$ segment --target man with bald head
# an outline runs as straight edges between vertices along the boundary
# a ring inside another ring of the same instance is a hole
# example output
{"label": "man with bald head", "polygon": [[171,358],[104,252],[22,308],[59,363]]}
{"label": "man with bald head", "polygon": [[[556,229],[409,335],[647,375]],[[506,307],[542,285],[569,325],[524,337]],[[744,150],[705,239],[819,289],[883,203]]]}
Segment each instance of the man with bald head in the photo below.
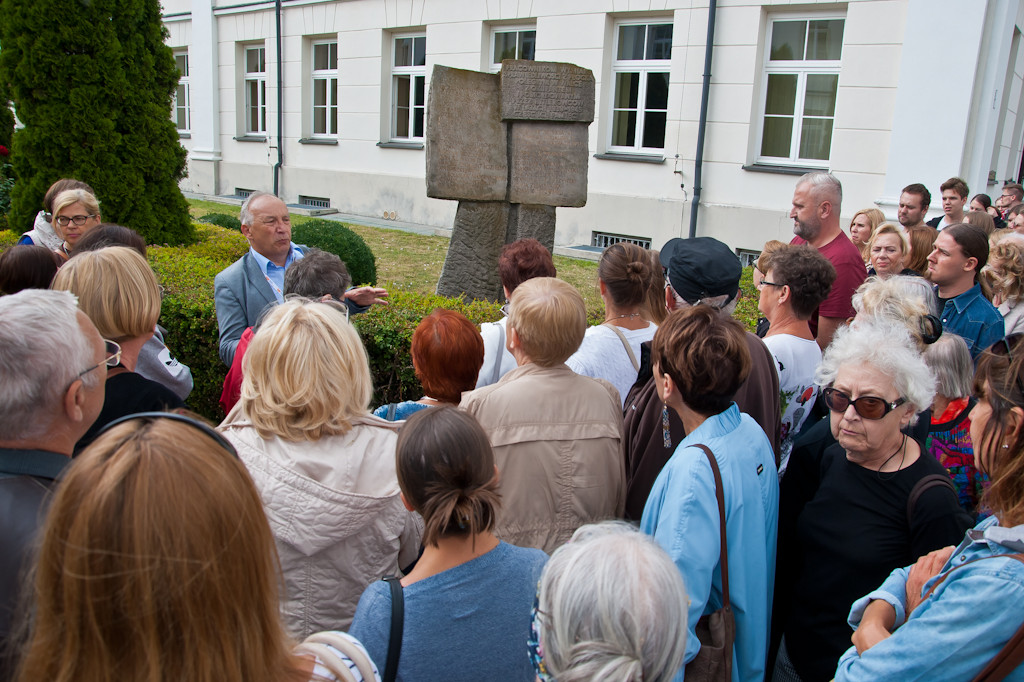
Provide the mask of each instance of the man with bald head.
{"label": "man with bald head", "polygon": [[824,350],[829,345],[837,328],[855,314],[852,304],[853,294],[868,275],[859,251],[841,229],[840,216],[842,189],[840,182],[829,172],[815,171],[800,177],[794,192],[790,216],[794,221],[794,237],[790,244],[811,244],[832,263],[836,270],[837,276],[829,295],[810,319],[810,325],[819,346]]}
{"label": "man with bald head", "polygon": [[30,555],[51,487],[71,458],[74,446],[98,417],[104,401],[107,361],[120,354],[115,343],[109,349],[88,317],[78,310],[76,298],[66,291],[26,290],[0,298],[0,429],[0,545],[4,550],[0,558],[0,679],[8,679],[12,662],[8,657],[8,633]]}
{"label": "man with bald head", "polygon": [[[256,326],[262,313],[269,307],[283,301],[284,273],[290,265],[304,256],[307,247],[294,244],[291,240],[291,223],[287,206],[280,198],[265,192],[256,192],[248,197],[242,205],[240,213],[241,231],[250,244],[250,251],[215,277],[215,301],[219,332],[219,354],[225,364],[231,366],[239,340],[246,328]],[[365,311],[371,304],[386,303],[387,292],[383,289],[366,286],[345,291],[345,302],[353,313]]]}

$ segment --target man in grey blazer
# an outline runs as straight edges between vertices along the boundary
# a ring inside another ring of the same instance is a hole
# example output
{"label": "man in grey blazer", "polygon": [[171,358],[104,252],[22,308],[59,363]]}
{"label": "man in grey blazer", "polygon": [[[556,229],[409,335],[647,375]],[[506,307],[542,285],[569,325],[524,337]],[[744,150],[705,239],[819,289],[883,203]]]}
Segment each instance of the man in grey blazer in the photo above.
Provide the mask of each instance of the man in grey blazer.
{"label": "man in grey blazer", "polygon": [[[239,340],[247,327],[255,326],[266,309],[283,300],[284,271],[294,262],[302,258],[306,247],[291,243],[291,225],[287,207],[282,200],[270,193],[258,192],[249,196],[242,205],[240,215],[241,231],[250,243],[250,250],[237,261],[215,276],[215,301],[219,332],[219,354],[225,365],[231,365]],[[379,303],[386,304],[387,290],[373,287],[359,287],[346,292],[345,301],[351,312],[363,312],[371,305]]]}

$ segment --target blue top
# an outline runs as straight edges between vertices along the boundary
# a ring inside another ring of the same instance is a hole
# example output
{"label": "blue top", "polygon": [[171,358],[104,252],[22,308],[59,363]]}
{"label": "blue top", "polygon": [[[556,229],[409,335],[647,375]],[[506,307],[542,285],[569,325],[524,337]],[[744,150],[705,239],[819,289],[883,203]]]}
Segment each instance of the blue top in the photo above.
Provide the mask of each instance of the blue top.
{"label": "blue top", "polygon": [[[685,662],[693,660],[701,646],[694,629],[701,615],[709,614],[722,607],[720,560],[720,528],[713,473],[703,450],[692,446],[704,443],[715,455],[723,480],[729,563],[730,598],[737,625],[732,680],[764,680],[774,577],[779,498],[779,488],[773,449],[761,427],[734,404],[720,414],[710,417],[682,440],[656,480],[641,518],[641,530],[653,536],[672,558],[681,571],[690,601]],[[684,670],[675,678],[682,681]]]}
{"label": "blue top", "polygon": [[962,337],[966,342],[972,358],[976,361],[981,352],[1004,336],[1004,323],[1002,315],[982,294],[980,285],[976,283],[972,288],[957,296],[947,300],[940,316],[944,331],[954,333]]}
{"label": "blue top", "polygon": [[[435,680],[456,681],[492,680],[534,682],[535,676],[526,645],[530,632],[530,615],[541,571],[548,558],[541,550],[518,547],[501,542],[494,549],[475,559],[422,580],[404,588],[405,620],[397,679],[414,682]],[[380,670],[385,668],[391,619],[390,587],[382,581],[375,581],[365,590],[360,600],[349,633],[363,643]]]}
{"label": "blue top", "polygon": [[[408,419],[414,413],[433,406],[413,401],[404,401],[396,404],[396,410],[393,421],[396,421]],[[390,404],[384,404],[373,411],[373,415],[386,420]]]}
{"label": "blue top", "polygon": [[260,268],[260,270],[268,279],[271,289],[279,303],[283,302],[284,275],[287,268],[295,261],[303,258],[304,254],[302,250],[298,248],[296,244],[290,243],[290,250],[285,263],[283,267],[277,265],[251,247],[250,251]]}
{"label": "blue top", "polygon": [[[851,627],[858,626],[869,601],[880,599],[892,604],[896,612],[896,629],[891,636],[859,655],[852,647],[840,658],[835,682],[863,680],[925,680],[932,679],[971,680],[995,657],[1024,621],[1024,612],[1018,606],[1024,602],[1024,565],[1016,560],[995,558],[971,564],[955,571],[906,618],[905,595],[909,567],[894,570],[881,586],[853,604],[849,620]],[[937,576],[923,586],[922,595],[943,575],[968,560],[1024,552],[1024,524],[1007,529],[997,525],[996,517],[989,517],[970,530]],[[1020,666],[1004,679],[1018,682],[1024,680],[1024,666]]]}

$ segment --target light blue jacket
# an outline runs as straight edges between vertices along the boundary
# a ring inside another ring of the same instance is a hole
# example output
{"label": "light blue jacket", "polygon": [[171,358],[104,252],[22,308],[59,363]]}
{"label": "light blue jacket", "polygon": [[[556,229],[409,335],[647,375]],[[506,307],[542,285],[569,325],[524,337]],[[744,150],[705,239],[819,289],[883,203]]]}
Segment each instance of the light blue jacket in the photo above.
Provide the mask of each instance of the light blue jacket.
{"label": "light blue jacket", "polygon": [[[751,417],[740,412],[735,403],[721,413],[711,417],[682,440],[655,482],[642,515],[641,529],[655,538],[679,566],[690,601],[686,661],[693,660],[701,646],[694,631],[701,614],[709,614],[722,607],[719,519],[713,474],[703,450],[692,446],[701,443],[712,449],[721,471],[724,492],[729,565],[730,597],[736,621],[736,638],[733,661],[733,680],[764,680],[774,577],[779,498],[779,487],[772,447],[763,430]],[[682,670],[675,679],[683,680]]]}
{"label": "light blue jacket", "polygon": [[[890,603],[896,611],[896,629],[891,636],[860,655],[852,647],[840,658],[835,682],[867,680],[971,680],[991,661],[1024,622],[1024,565],[1015,560],[994,558],[974,563],[954,571],[906,619],[905,606],[906,583],[910,567],[895,570],[879,588],[854,603],[849,617],[850,627],[857,628],[869,601],[880,599]],[[957,566],[973,559],[1024,552],[1024,524],[1009,529],[998,526],[994,517],[988,517],[970,531],[936,577],[924,584],[922,595],[942,576]],[[1024,665],[1004,679],[1018,682],[1024,680]]]}
{"label": "light blue jacket", "polygon": [[980,285],[975,284],[971,289],[947,301],[944,306],[940,316],[944,331],[954,333],[962,337],[966,342],[972,358],[976,361],[981,352],[1004,336],[1004,324],[1002,315],[982,294]]}

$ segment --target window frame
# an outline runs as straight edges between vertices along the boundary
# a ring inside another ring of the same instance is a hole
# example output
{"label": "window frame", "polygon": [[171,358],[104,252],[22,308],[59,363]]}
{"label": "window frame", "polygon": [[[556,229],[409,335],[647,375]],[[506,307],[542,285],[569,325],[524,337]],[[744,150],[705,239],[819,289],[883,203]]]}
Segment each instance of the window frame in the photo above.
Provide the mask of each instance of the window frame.
{"label": "window frame", "polygon": [[[426,82],[426,32],[393,33],[390,38],[391,52],[389,124],[388,141],[398,143],[423,143],[425,139],[427,87]],[[412,39],[412,61],[416,62],[416,40],[423,40],[423,64],[403,65],[399,67],[397,57],[399,40]],[[405,123],[408,135],[398,135],[400,118],[398,113],[403,109],[408,111]],[[422,101],[418,105],[415,98],[417,78],[422,82]],[[416,111],[420,111],[421,135],[415,135]],[[400,94],[404,91],[407,97],[407,106],[401,106],[399,100]],[[407,84],[402,84],[402,79],[407,79]]]}
{"label": "window frame", "polygon": [[[607,137],[607,151],[612,154],[649,155],[663,155],[667,136],[669,103],[668,92],[671,83],[672,67],[671,45],[668,59],[653,59],[627,60],[618,58],[622,28],[632,26],[642,26],[646,27],[666,25],[672,27],[673,41],[676,35],[673,17],[653,18],[622,20],[614,23],[610,69],[610,99],[608,108],[609,118]],[[615,145],[616,119],[616,112],[634,110],[630,107],[617,107],[617,98],[618,76],[624,73],[638,73],[637,105],[635,109],[637,116],[632,145]],[[666,88],[666,109],[646,109],[648,74],[663,73],[667,75]],[[651,147],[643,146],[647,112],[663,112],[665,117],[665,129],[662,133],[664,143],[659,147]],[[648,30],[645,30],[644,50],[646,55]]]}
{"label": "window frame", "polygon": [[[174,49],[172,53],[175,61],[176,69],[178,66],[177,62],[179,57],[184,56],[185,62],[185,68],[176,85],[172,98],[171,118],[174,123],[179,134],[191,134],[191,116],[189,51],[186,47],[180,49]],[[182,109],[185,117],[185,127],[180,127],[179,109]],[[184,105],[179,102],[179,92],[183,87]]]}
{"label": "window frame", "polygon": [[[267,136],[267,74],[266,47],[265,43],[242,44],[242,79],[243,95],[242,99],[243,113],[243,133],[248,136]],[[257,49],[261,53],[262,71],[249,71],[249,52]],[[256,103],[258,120],[261,126],[257,127],[252,126],[253,104],[251,98],[252,93],[250,87],[250,83],[255,83],[257,87],[259,102]]]}
{"label": "window frame", "polygon": [[[339,96],[339,71],[338,67],[339,49],[339,42],[337,38],[333,37],[314,39],[310,41],[310,93],[309,98],[310,116],[309,123],[310,137],[320,139],[337,139],[339,132],[339,115],[340,111]],[[330,62],[330,45],[334,46],[335,59],[332,68],[316,69],[316,54],[318,46],[328,46],[328,61]],[[316,105],[317,81],[326,81],[324,105]],[[324,126],[324,131],[317,132],[317,112],[321,109],[325,109]],[[333,93],[333,102],[331,97]]]}
{"label": "window frame", "polygon": [[[804,158],[800,156],[800,144],[805,119],[830,118],[823,116],[805,115],[804,108],[807,91],[807,77],[813,75],[836,75],[836,104],[838,104],[839,78],[842,70],[842,49],[845,43],[845,30],[846,12],[801,12],[773,14],[768,16],[764,36],[759,99],[756,119],[753,126],[755,133],[753,161],[760,165],[790,166],[797,168],[821,168],[830,166],[832,143],[834,139],[836,112],[834,107],[831,118],[832,126],[827,159]],[[812,21],[843,20],[843,39],[840,45],[840,55],[838,60],[771,60],[770,56],[774,29],[777,22],[794,21],[805,21],[808,25],[805,31],[805,51],[807,32]],[[790,153],[789,157],[769,156],[762,154],[767,103],[769,75],[797,75],[796,92],[793,111],[793,124],[790,143]]]}
{"label": "window frame", "polygon": [[528,60],[536,60],[536,25],[526,24],[518,24],[516,25],[499,25],[491,27],[487,56],[487,66],[489,71],[493,73],[498,73],[501,68],[501,61],[494,62],[494,57],[497,34],[502,33],[515,33],[517,37],[516,42],[516,55],[513,59],[524,59],[520,53],[520,49],[521,43],[519,39],[519,34],[527,32],[533,32],[533,44],[534,56]]}

